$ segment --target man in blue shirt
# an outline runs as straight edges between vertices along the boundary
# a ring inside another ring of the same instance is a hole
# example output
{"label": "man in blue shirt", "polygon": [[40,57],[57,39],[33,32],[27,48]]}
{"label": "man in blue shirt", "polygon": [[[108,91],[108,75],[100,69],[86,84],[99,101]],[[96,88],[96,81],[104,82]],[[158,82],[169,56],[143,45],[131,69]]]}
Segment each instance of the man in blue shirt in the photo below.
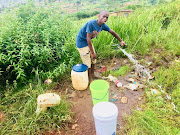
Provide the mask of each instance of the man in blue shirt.
{"label": "man in blue shirt", "polygon": [[118,40],[119,40],[121,46],[124,46],[125,44],[125,42],[120,38],[118,34],[111,29],[105,24],[108,19],[109,15],[109,14],[107,11],[103,10],[103,12],[102,10],[98,16],[98,20],[91,20],[86,23],[80,30],[77,36],[76,41],[76,45],[79,52],[82,60],[84,64],[86,64],[88,67],[88,74],[90,83],[92,81],[92,77],[95,77],[94,72],[94,65],[96,62],[96,54],[93,46],[91,40],[92,39],[95,37],[103,30],[107,31],[113,35]]}

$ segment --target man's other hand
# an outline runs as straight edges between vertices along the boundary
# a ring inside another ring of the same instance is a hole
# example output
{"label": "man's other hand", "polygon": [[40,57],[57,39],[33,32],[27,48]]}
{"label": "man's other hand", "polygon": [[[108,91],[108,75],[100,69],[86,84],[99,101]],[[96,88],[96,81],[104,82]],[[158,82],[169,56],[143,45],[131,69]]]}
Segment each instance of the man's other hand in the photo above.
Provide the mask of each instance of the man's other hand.
{"label": "man's other hand", "polygon": [[96,59],[96,54],[95,53],[91,53],[92,59]]}

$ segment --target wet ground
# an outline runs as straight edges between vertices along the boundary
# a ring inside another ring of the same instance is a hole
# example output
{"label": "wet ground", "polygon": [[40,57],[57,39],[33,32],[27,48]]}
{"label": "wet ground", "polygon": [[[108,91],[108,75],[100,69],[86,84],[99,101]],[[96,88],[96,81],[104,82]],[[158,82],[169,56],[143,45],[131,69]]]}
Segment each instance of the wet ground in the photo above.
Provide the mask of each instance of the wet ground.
{"label": "wet ground", "polygon": [[[68,131],[62,131],[61,134],[66,135],[94,135],[96,134],[93,115],[92,112],[93,106],[91,94],[89,87],[85,90],[81,91],[74,90],[71,83],[70,85],[69,83],[69,87],[67,88],[69,99],[72,103],[73,107],[72,106],[72,110],[75,114],[74,119],[75,119],[75,123],[73,123]],[[114,82],[107,80],[108,81],[110,86],[109,91],[109,101],[113,103],[117,106],[118,110],[118,114],[117,121],[118,119],[117,130],[117,134],[118,134],[122,133],[125,122],[123,119],[126,115],[130,115],[131,114],[133,109],[140,109],[140,105],[142,101],[143,91],[142,87],[135,90],[131,90],[124,87],[120,87],[120,88],[115,85]],[[118,78],[123,85],[124,86],[130,83],[128,80],[134,76],[134,81],[139,82],[141,81],[136,78],[136,77],[133,71],[131,74],[131,72],[124,76],[121,76]],[[112,70],[115,69],[119,69],[120,66],[124,66],[126,64],[131,64],[129,63],[128,63],[128,59],[115,59],[113,62]],[[104,67],[104,62],[100,63],[98,63],[97,66],[98,70],[100,70]],[[99,72],[95,74],[100,77],[103,75]],[[107,61],[107,65],[111,63],[113,61],[109,61],[108,63]],[[55,134],[59,134],[61,133],[57,133]]]}

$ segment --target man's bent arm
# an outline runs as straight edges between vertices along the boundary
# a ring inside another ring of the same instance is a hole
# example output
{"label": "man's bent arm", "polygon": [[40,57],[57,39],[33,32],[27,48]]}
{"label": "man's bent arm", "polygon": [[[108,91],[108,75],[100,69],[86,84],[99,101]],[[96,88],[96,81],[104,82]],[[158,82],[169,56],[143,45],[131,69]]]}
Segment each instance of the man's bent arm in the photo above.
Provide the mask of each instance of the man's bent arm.
{"label": "man's bent arm", "polygon": [[115,38],[117,38],[120,42],[123,41],[119,36],[117,33],[110,29],[109,33],[110,32]]}
{"label": "man's bent arm", "polygon": [[87,40],[88,46],[90,50],[92,58],[95,59],[96,59],[96,55],[93,48],[92,44],[91,39],[92,34],[88,33],[87,34]]}

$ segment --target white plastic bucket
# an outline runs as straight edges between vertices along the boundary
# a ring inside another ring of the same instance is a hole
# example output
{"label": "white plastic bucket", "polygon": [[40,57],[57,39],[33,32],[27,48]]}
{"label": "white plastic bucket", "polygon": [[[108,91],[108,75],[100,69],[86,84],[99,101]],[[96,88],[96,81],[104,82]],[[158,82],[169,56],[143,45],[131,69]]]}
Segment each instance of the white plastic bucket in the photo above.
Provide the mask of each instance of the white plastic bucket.
{"label": "white plastic bucket", "polygon": [[95,124],[96,131],[96,135],[116,135],[117,118],[118,113],[118,109],[116,105],[110,102],[100,102],[96,104],[93,108],[93,113]]}

